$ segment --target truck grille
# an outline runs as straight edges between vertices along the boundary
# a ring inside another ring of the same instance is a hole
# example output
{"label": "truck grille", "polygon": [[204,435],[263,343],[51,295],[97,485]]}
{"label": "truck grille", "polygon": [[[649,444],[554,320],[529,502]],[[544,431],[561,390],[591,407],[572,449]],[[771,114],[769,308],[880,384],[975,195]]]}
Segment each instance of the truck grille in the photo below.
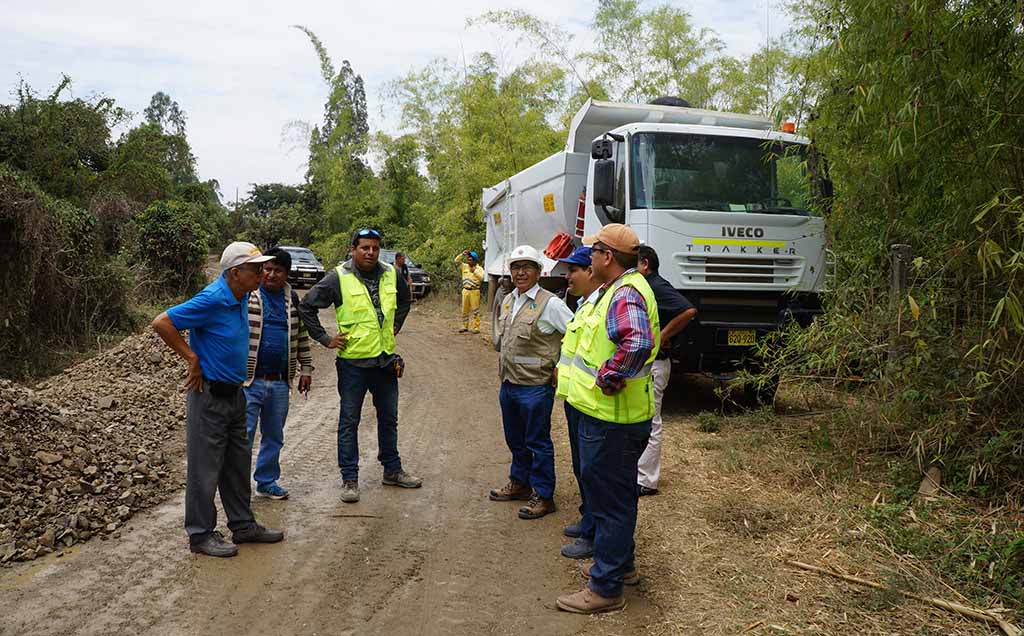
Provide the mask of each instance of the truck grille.
{"label": "truck grille", "polygon": [[699,256],[687,255],[676,261],[680,267],[684,287],[705,284],[711,286],[720,285],[784,289],[797,285],[803,273],[804,261],[802,257],[771,258],[742,256]]}

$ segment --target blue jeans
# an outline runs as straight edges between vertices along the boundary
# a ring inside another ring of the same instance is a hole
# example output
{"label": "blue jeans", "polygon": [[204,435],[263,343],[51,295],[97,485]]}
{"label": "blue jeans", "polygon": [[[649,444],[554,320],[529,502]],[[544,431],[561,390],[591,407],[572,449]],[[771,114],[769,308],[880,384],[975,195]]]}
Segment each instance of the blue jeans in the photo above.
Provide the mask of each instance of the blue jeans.
{"label": "blue jeans", "polygon": [[634,535],[637,518],[638,503],[637,468],[640,457],[646,448],[651,428],[651,421],[631,424],[610,423],[579,413],[581,481],[595,528],[594,549],[594,563],[591,569],[590,589],[602,597],[615,597],[621,595],[624,574],[634,569]]}
{"label": "blue jeans", "polygon": [[510,478],[520,483],[529,485],[544,499],[552,499],[555,485],[554,451],[550,433],[550,422],[554,399],[554,388],[550,385],[529,386],[502,382],[499,396],[505,439],[512,456]]}
{"label": "blue jeans", "polygon": [[594,536],[594,527],[593,520],[587,507],[587,501],[583,489],[581,480],[580,461],[579,420],[581,413],[566,401],[563,406],[568,424],[568,435],[570,444],[573,473],[576,479],[581,494],[581,503],[579,507],[580,517],[580,527],[581,537],[592,540]]}
{"label": "blue jeans", "polygon": [[289,408],[289,386],[285,380],[270,381],[256,378],[249,387],[245,387],[246,407],[246,425],[250,447],[254,442],[257,425],[259,423],[261,442],[253,477],[259,487],[265,488],[276,482],[280,476],[280,455],[284,440],[284,428]]}
{"label": "blue jeans", "polygon": [[357,481],[359,468],[358,427],[365,395],[370,392],[377,417],[378,459],[383,466],[385,475],[403,470],[397,446],[398,436],[398,381],[391,367],[361,367],[353,365],[343,358],[336,358],[340,403],[338,438],[338,463],[343,481]]}

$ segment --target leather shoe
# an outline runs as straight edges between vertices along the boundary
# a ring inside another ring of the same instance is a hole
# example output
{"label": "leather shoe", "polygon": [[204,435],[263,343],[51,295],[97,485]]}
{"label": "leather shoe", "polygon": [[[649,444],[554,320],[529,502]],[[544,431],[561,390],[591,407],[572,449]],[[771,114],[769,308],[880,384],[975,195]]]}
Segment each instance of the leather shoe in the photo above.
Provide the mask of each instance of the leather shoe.
{"label": "leather shoe", "polygon": [[577,559],[583,559],[593,557],[593,544],[592,540],[582,537],[578,537],[573,543],[561,546],[561,555],[568,558]]}
{"label": "leather shoe", "polygon": [[198,535],[194,537],[190,537],[190,552],[195,553],[204,554],[215,557],[232,557],[238,555],[238,547],[233,543],[225,540],[220,532],[215,531],[202,535]]}
{"label": "leather shoe", "polygon": [[275,543],[283,540],[284,534],[282,531],[272,530],[255,523],[247,527],[233,532],[233,540],[235,544],[246,543]]}
{"label": "leather shoe", "polygon": [[529,500],[531,495],[531,491],[530,487],[517,481],[511,479],[508,483],[500,489],[492,489],[489,494],[489,498],[494,501]]}
{"label": "leather shoe", "polygon": [[621,595],[610,598],[603,597],[589,589],[588,586],[582,590],[572,594],[568,594],[558,597],[556,603],[558,608],[565,611],[582,614],[591,614],[622,609],[625,605],[625,598]]}
{"label": "leather shoe", "polygon": [[541,498],[534,490],[527,504],[519,509],[518,516],[523,519],[535,519],[540,518],[557,510],[554,500]]}

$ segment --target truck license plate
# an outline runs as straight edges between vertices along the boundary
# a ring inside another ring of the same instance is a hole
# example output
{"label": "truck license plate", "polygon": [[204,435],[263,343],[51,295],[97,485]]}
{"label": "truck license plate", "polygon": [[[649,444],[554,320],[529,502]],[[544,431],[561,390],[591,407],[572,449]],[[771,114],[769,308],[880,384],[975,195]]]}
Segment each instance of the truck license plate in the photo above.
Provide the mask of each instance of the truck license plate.
{"label": "truck license plate", "polygon": [[729,330],[727,337],[727,342],[729,346],[752,346],[756,344],[756,332],[753,330]]}

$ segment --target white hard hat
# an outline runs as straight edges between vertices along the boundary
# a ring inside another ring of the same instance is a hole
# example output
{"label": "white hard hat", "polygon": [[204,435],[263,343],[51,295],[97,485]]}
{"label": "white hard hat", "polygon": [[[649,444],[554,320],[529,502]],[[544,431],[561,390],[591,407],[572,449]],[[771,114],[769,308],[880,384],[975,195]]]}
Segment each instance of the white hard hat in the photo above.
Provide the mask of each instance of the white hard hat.
{"label": "white hard hat", "polygon": [[535,263],[539,268],[543,268],[543,262],[540,253],[533,247],[529,245],[520,245],[513,250],[510,255],[508,260],[509,264],[519,261],[529,261]]}

